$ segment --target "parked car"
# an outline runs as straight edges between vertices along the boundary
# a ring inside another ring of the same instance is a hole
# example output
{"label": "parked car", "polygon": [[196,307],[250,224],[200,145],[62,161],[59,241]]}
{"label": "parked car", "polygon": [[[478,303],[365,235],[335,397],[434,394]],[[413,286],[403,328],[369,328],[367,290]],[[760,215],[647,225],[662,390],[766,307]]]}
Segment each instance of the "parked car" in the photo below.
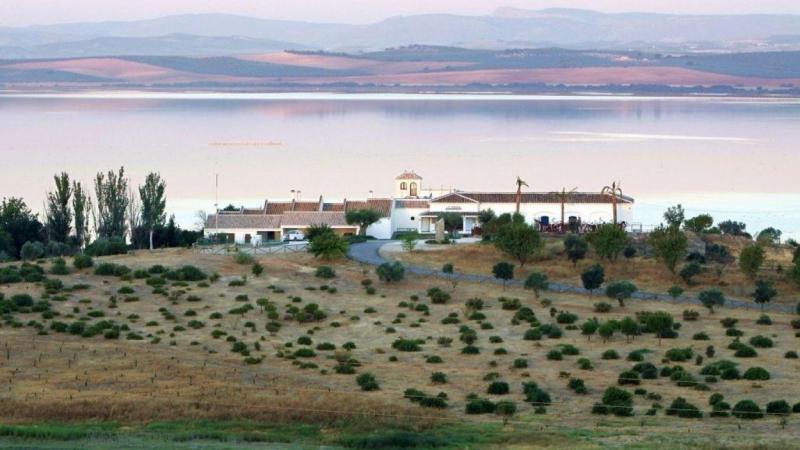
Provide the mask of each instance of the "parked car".
{"label": "parked car", "polygon": [[284,235],[283,240],[286,241],[303,241],[307,238],[305,238],[305,234],[301,231],[297,230],[291,230]]}

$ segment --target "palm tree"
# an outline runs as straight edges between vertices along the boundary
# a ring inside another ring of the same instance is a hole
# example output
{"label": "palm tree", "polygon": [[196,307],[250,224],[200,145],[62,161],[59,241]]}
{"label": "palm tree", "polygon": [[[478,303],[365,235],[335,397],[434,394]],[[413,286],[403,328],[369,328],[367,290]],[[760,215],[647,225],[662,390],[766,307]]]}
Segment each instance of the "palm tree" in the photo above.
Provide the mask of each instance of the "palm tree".
{"label": "palm tree", "polygon": [[561,209],[561,225],[564,229],[565,219],[565,204],[572,201],[577,190],[577,187],[574,188],[567,192],[565,186],[561,192],[553,192],[552,194],[557,196],[559,198]]}
{"label": "palm tree", "polygon": [[523,181],[518,175],[516,183],[517,184],[516,199],[516,214],[519,214],[521,199],[521,192],[522,186],[529,187],[527,183]]}
{"label": "palm tree", "polygon": [[614,225],[617,225],[617,204],[618,198],[622,197],[621,182],[617,181],[611,184],[611,186],[607,186],[603,187],[601,191],[601,195],[610,195],[611,197],[613,209],[613,221]]}

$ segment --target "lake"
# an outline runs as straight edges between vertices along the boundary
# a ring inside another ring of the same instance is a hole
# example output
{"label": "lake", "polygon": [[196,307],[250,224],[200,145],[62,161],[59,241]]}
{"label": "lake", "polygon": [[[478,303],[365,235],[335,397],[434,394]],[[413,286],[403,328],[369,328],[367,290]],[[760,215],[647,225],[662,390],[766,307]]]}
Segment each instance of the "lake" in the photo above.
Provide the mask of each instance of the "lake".
{"label": "lake", "polygon": [[219,202],[259,206],[265,198],[287,198],[291,189],[301,190],[303,199],[357,197],[391,195],[394,176],[410,168],[424,177],[423,185],[476,190],[514,190],[516,177],[520,176],[536,191],[571,189],[594,191],[620,179],[624,193],[636,198],[635,222],[657,224],[665,207],[681,202],[689,215],[708,212],[718,220],[734,219],[746,222],[751,233],[772,225],[800,239],[800,99],[675,98],[510,96],[506,95],[220,94],[114,92],[70,94],[0,94],[0,196],[22,196],[38,212],[55,173],[65,171],[89,184],[97,171],[125,166],[134,184],[140,183],[148,171],[160,171],[168,183],[168,208],[184,226],[192,226],[197,209],[214,210],[215,174],[219,174]]}

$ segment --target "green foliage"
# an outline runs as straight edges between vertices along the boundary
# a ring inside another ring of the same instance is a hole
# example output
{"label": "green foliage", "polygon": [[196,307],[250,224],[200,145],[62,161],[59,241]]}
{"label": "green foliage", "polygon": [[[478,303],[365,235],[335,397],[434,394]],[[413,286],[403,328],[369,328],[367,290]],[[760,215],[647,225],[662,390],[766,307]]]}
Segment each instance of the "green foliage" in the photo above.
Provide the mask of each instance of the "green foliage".
{"label": "green foliage", "polygon": [[257,262],[254,262],[251,267],[251,271],[254,276],[256,277],[260,277],[260,276],[264,271],[264,266]]}
{"label": "green foliage", "polygon": [[751,279],[755,279],[765,260],[765,252],[762,246],[758,244],[753,244],[742,249],[739,259],[739,266],[741,271]]}
{"label": "green foliage", "polygon": [[677,204],[676,206],[670,207],[666,210],[663,216],[665,221],[669,227],[679,228],[683,224],[685,217],[685,213],[683,208],[681,204]]}
{"label": "green foliage", "polygon": [[672,328],[674,321],[672,315],[664,311],[656,311],[646,315],[646,325],[648,329],[654,332],[658,336],[660,345],[662,336],[668,331],[672,330]]}
{"label": "green foliage", "polygon": [[633,415],[633,397],[631,393],[623,389],[612,386],[606,389],[603,395],[601,402],[594,405],[591,413],[604,415],[611,414],[623,417]]}
{"label": "green foliage", "polygon": [[126,254],[128,250],[127,245],[123,239],[119,237],[100,237],[85,248],[85,252],[87,255],[96,257],[99,256],[104,256]]}
{"label": "green foliage", "polygon": [[494,381],[487,387],[487,393],[493,395],[505,395],[509,393],[510,389],[508,383],[503,381]]}
{"label": "green foliage", "polygon": [[568,234],[564,240],[564,249],[568,260],[572,262],[574,266],[577,265],[577,262],[585,258],[586,254],[588,251],[588,243],[582,236],[575,234]]}
{"label": "green foliage", "polygon": [[95,267],[94,274],[100,276],[116,276],[120,277],[125,275],[129,273],[130,269],[124,265],[120,265],[112,263],[101,263]]}
{"label": "green foliage", "polygon": [[518,261],[522,267],[533,258],[543,247],[544,243],[538,230],[525,223],[512,222],[512,223],[500,227],[494,241],[496,247],[510,257]]}
{"label": "green foliage", "polygon": [[743,379],[754,381],[765,381],[770,379],[770,373],[765,369],[761,367],[752,367],[747,369],[742,376]]}
{"label": "green foliage", "polygon": [[713,225],[714,222],[713,217],[707,214],[701,214],[692,218],[685,220],[684,224],[684,228],[689,231],[692,231],[698,233],[704,233],[708,232]]}
{"label": "green foliage", "polygon": [[514,265],[510,263],[506,262],[499,262],[493,266],[492,272],[495,278],[499,280],[502,280],[504,285],[509,280],[513,279],[514,275]]}
{"label": "green foliage", "polygon": [[333,260],[342,258],[346,256],[349,246],[348,241],[331,230],[319,234],[312,239],[310,238],[309,250],[316,258],[320,258],[326,260]]}
{"label": "green foliage", "polygon": [[20,258],[27,261],[35,260],[41,258],[45,255],[44,245],[40,242],[36,241],[28,241],[23,244],[20,251]]}
{"label": "green foliage", "polygon": [[621,307],[624,307],[624,300],[629,299],[639,289],[634,284],[628,281],[617,281],[609,284],[606,288],[606,294],[609,298],[616,299]]}
{"label": "green foliage", "polygon": [[381,219],[381,214],[375,210],[371,209],[360,209],[354,210],[347,211],[345,215],[347,223],[351,225],[355,224],[359,226],[359,231],[361,235],[366,236],[367,228]]}
{"label": "green foliage", "polygon": [[648,242],[653,247],[656,258],[663,262],[670,272],[674,274],[678,263],[686,256],[688,245],[688,239],[684,232],[681,231],[679,227],[675,226],[664,227],[662,226],[653,231],[648,238]]}
{"label": "green foliage", "polygon": [[433,304],[446,304],[450,299],[450,294],[438,287],[433,287],[428,289],[427,294]]}
{"label": "green foliage", "polygon": [[331,279],[336,277],[336,273],[334,269],[329,266],[318,266],[315,271],[315,276],[319,278],[327,279]]}
{"label": "green foliage", "polygon": [[702,273],[702,267],[696,262],[691,262],[683,266],[679,273],[679,275],[688,286],[692,286],[694,283],[693,278],[701,273]]}
{"label": "green foliage", "polygon": [[373,374],[369,373],[363,373],[356,378],[356,382],[363,391],[374,391],[379,389],[379,385],[376,378]]}
{"label": "green foliage", "polygon": [[416,340],[406,339],[398,339],[393,342],[392,347],[397,350],[403,352],[417,352],[422,350],[421,346]]}
{"label": "green foliage", "polygon": [[376,274],[378,275],[379,279],[387,283],[398,282],[404,279],[405,275],[405,268],[401,263],[397,261],[393,263],[384,263],[376,268]]}
{"label": "green foliage", "polygon": [[581,274],[581,278],[584,288],[590,291],[590,295],[593,291],[601,286],[605,279],[605,273],[603,268],[600,264],[595,264],[589,268]]}
{"label": "green foliage", "polygon": [[767,403],[766,408],[766,413],[774,415],[789,415],[792,411],[791,406],[784,400],[778,400]]}
{"label": "green foliage", "polygon": [[773,282],[769,280],[757,280],[756,283],[755,289],[751,296],[755,302],[761,305],[762,311],[765,304],[771,301],[778,293],[774,286]]}
{"label": "green foliage", "polygon": [[401,244],[404,250],[408,252],[412,252],[416,248],[417,242],[419,238],[418,234],[415,232],[410,232],[403,235],[401,239]]}
{"label": "green foliage", "polygon": [[753,401],[748,399],[737,402],[733,408],[732,413],[735,417],[742,419],[761,419],[764,415],[760,407]]}
{"label": "green foliage", "polygon": [[595,230],[588,234],[586,239],[592,246],[597,254],[602,258],[616,260],[621,252],[629,245],[629,238],[626,232],[621,228],[613,224],[606,224],[598,227]]}
{"label": "green foliage", "polygon": [[684,293],[684,289],[679,286],[675,285],[671,287],[670,287],[668,291],[668,295],[674,300],[676,300]]}
{"label": "green foliage", "polygon": [[538,299],[540,291],[545,291],[549,289],[549,281],[547,275],[540,272],[532,272],[527,278],[524,283],[524,288],[526,289],[533,290],[536,298]]}
{"label": "green foliage", "polygon": [[714,307],[724,305],[725,301],[725,297],[723,293],[720,289],[716,288],[701,291],[698,297],[701,303],[712,313],[714,312]]}
{"label": "green foliage", "polygon": [[703,416],[702,412],[694,405],[690,403],[685,399],[681,397],[677,397],[665,411],[665,415],[675,415],[682,418],[702,418]]}

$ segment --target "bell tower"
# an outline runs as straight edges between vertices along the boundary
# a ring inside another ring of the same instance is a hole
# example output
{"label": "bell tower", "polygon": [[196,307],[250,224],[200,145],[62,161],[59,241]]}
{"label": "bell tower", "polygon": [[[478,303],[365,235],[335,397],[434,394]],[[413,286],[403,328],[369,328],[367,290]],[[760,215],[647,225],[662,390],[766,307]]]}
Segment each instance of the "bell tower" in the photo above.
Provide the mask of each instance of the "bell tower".
{"label": "bell tower", "polygon": [[413,170],[409,171],[407,170],[395,178],[395,198],[416,198],[421,195],[422,187],[422,177],[415,173]]}

